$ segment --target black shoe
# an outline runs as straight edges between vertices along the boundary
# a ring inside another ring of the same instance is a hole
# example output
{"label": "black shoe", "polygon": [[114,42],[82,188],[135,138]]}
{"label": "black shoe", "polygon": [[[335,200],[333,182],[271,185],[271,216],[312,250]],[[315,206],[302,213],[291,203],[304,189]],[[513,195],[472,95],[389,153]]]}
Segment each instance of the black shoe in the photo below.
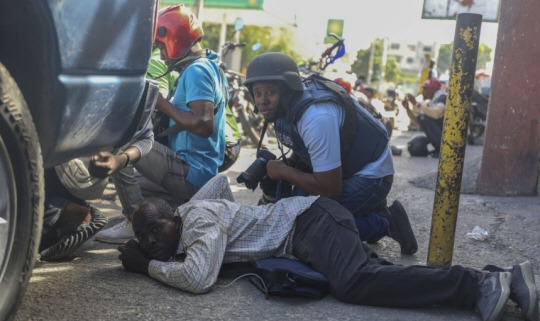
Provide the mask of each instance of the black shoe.
{"label": "black shoe", "polygon": [[518,304],[521,309],[523,318],[528,321],[539,321],[539,315],[538,296],[531,263],[528,260],[518,265],[513,266],[512,271],[512,282],[510,290],[510,299]]}
{"label": "black shoe", "polygon": [[439,158],[440,156],[440,151],[438,150],[434,150],[430,152],[429,151],[429,156],[433,158]]}
{"label": "black shoe", "polygon": [[479,287],[476,300],[476,307],[481,316],[483,321],[497,321],[501,319],[504,313],[504,309],[509,297],[512,278],[512,274],[509,272],[492,272],[484,274],[484,278],[479,283]]}
{"label": "black shoe", "polygon": [[379,214],[389,221],[388,232],[389,236],[395,240],[400,244],[402,254],[415,254],[418,248],[416,239],[406,212],[402,205],[399,201],[395,200],[391,206]]}
{"label": "black shoe", "polygon": [[402,148],[400,148],[394,145],[391,145],[391,149],[392,155],[397,156],[403,155],[402,154]]}
{"label": "black shoe", "polygon": [[56,243],[40,252],[41,260],[50,261],[62,259],[67,257],[72,253],[91,237],[104,227],[108,221],[107,217],[100,212],[97,208],[91,207],[91,216],[92,218],[89,224],[80,225],[76,229],[62,235]]}

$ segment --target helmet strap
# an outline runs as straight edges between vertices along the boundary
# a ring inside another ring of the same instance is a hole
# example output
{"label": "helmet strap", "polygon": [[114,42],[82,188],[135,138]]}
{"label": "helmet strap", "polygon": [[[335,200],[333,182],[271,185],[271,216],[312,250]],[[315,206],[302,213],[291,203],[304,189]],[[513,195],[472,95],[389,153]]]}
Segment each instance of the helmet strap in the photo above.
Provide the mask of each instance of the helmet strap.
{"label": "helmet strap", "polygon": [[208,49],[195,52],[190,52],[189,54],[178,60],[173,64],[168,67],[167,71],[163,74],[157,77],[156,79],[163,77],[168,74],[174,70],[176,70],[180,73],[190,64],[196,60],[200,58],[205,57],[209,55],[209,50]]}

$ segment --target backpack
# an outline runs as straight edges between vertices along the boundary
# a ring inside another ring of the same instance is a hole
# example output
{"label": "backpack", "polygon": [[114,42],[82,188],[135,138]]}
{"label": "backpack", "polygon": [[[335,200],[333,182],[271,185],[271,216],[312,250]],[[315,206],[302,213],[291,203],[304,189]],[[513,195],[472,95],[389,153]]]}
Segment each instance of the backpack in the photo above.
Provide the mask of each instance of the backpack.
{"label": "backpack", "polygon": [[426,156],[429,154],[427,146],[429,143],[429,141],[427,137],[423,135],[420,135],[413,138],[407,143],[407,147],[410,155],[413,156]]}
{"label": "backpack", "polygon": [[267,299],[271,296],[302,297],[316,299],[322,299],[329,291],[329,286],[327,278],[299,260],[276,257],[269,257],[248,262],[230,263],[222,265],[220,273],[220,277],[242,277],[247,276],[252,284],[265,294]]}

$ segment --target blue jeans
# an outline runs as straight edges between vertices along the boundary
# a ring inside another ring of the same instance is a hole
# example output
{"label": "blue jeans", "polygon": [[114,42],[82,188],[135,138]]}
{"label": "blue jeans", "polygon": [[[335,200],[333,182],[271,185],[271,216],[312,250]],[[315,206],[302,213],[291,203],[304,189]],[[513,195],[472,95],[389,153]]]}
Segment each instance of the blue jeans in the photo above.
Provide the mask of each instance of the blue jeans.
{"label": "blue jeans", "polygon": [[[388,221],[383,217],[372,211],[384,202],[391,188],[392,183],[386,181],[382,178],[367,178],[356,175],[342,181],[342,191],[337,201],[346,208],[353,214],[360,237],[362,241],[373,243],[387,235]],[[293,195],[308,195],[305,191],[295,187],[293,191]]]}
{"label": "blue jeans", "polygon": [[123,208],[123,214],[131,220],[133,212],[138,205],[146,197],[154,196],[163,198],[176,207],[186,202],[197,192],[198,188],[185,180],[189,171],[189,165],[182,160],[176,153],[164,145],[155,142],[150,152],[142,158],[134,166],[129,166],[113,174],[112,177],[118,196]]}

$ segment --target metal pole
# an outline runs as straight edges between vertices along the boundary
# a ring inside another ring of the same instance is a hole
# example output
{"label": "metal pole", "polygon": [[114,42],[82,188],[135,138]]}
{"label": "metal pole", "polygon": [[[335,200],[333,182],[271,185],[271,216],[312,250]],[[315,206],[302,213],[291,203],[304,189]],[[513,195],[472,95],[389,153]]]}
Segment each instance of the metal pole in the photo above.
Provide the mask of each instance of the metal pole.
{"label": "metal pole", "polygon": [[193,12],[194,10],[194,13],[197,17],[198,22],[202,25],[203,23],[203,16],[204,0],[196,0],[195,6]]}
{"label": "metal pole", "polygon": [[368,71],[367,84],[370,85],[371,85],[372,78],[373,74],[374,54],[375,48],[375,40],[371,42],[370,55],[368,67]]}
{"label": "metal pole", "polygon": [[479,14],[464,13],[457,16],[451,71],[444,121],[439,162],[437,183],[435,191],[431,232],[428,253],[428,264],[433,266],[448,267],[452,264],[452,259],[459,201],[467,131],[467,127],[471,103],[482,18]]}
{"label": "metal pole", "polygon": [[381,79],[379,80],[378,87],[377,91],[380,92],[382,86],[385,81],[385,73],[387,61],[388,51],[388,38],[384,38],[383,41],[382,49],[381,68]]}

